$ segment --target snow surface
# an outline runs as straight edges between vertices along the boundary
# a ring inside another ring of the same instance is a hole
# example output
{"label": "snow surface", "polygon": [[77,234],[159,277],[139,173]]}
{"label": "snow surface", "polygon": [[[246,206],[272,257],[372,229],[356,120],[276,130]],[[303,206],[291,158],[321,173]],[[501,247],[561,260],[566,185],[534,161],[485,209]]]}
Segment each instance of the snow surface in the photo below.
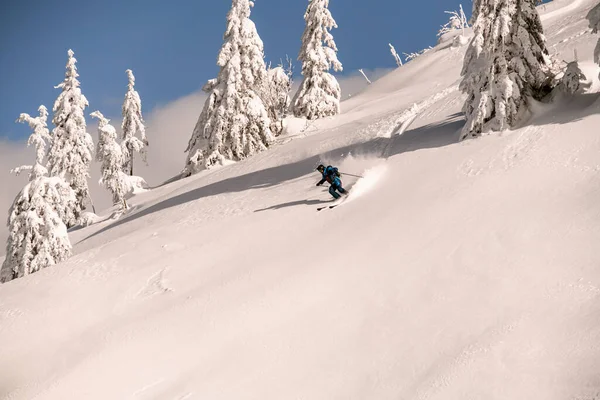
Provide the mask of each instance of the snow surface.
{"label": "snow surface", "polygon": [[[129,213],[118,220],[109,219],[70,233],[75,255],[65,263],[0,286],[0,399],[21,399],[595,399],[600,394],[600,174],[600,105],[597,93],[557,98],[553,105],[538,105],[535,118],[521,129],[457,143],[464,120],[460,112],[463,99],[457,88],[464,49],[441,45],[371,84],[366,90],[343,103],[343,114],[315,122],[301,133],[296,120],[276,147],[246,160],[171,183],[132,197]],[[598,80],[591,60],[597,36],[589,34],[584,16],[596,2],[557,0],[568,12],[548,6],[552,19],[543,18],[551,52],[569,62],[576,47],[586,76]],[[316,212],[317,207],[330,199],[325,187],[314,187],[319,177],[313,170],[319,162],[337,164],[342,172],[366,176],[361,181],[344,174],[344,184],[354,192],[343,207]],[[416,112],[405,113],[416,103]]]}

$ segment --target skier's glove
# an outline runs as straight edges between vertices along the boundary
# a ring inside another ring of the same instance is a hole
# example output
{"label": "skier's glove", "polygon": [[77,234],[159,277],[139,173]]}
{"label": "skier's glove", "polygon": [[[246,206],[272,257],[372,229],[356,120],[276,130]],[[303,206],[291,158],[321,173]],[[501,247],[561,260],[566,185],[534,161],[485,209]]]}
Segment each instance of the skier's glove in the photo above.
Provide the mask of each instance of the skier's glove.
{"label": "skier's glove", "polygon": [[322,184],[323,183],[319,182],[315,185],[317,186],[321,186]]}

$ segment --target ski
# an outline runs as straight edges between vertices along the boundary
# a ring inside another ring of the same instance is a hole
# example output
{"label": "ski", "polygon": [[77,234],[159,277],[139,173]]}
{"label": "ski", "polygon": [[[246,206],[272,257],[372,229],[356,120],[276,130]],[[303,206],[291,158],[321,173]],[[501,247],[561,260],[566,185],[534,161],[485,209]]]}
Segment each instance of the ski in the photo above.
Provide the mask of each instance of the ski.
{"label": "ski", "polygon": [[346,199],[344,198],[341,199],[336,201],[335,204],[330,205],[326,206],[319,207],[318,206],[317,211],[320,211],[327,208],[332,209],[342,204]]}
{"label": "ski", "polygon": [[[338,204],[336,203],[337,204],[332,204],[323,206],[317,208],[317,211],[321,211],[321,210],[329,208],[332,208]],[[330,203],[332,202],[327,202]],[[335,201],[333,202],[335,203]]]}

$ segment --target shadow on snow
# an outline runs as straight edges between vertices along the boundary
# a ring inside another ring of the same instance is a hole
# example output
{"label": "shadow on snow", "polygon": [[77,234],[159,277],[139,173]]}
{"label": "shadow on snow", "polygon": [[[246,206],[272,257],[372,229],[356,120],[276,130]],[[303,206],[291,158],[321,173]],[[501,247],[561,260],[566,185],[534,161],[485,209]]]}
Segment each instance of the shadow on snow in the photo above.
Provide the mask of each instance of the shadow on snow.
{"label": "shadow on snow", "polygon": [[275,205],[265,208],[256,210],[253,212],[260,212],[270,210],[276,210],[289,207],[293,207],[303,205],[307,205],[307,206],[324,204],[334,202],[334,200],[322,200],[315,199],[311,200],[299,200]]}
{"label": "shadow on snow", "polygon": [[[325,161],[334,164],[342,160],[345,154],[351,153],[355,157],[391,157],[406,152],[445,146],[456,143],[458,139],[458,131],[465,122],[461,114],[455,114],[440,123],[432,124],[406,131],[403,135],[390,138],[377,138],[364,142],[354,144],[312,156],[303,160],[273,167],[226,179],[197,188],[151,205],[125,217],[103,228],[83,239],[79,243],[86,241],[107,231],[145,216],[200,199],[225,193],[240,192],[257,188],[271,187],[287,181],[299,178],[313,172],[316,165]],[[304,205],[320,204],[327,201],[315,200],[300,200],[293,202],[275,205],[259,211]]]}

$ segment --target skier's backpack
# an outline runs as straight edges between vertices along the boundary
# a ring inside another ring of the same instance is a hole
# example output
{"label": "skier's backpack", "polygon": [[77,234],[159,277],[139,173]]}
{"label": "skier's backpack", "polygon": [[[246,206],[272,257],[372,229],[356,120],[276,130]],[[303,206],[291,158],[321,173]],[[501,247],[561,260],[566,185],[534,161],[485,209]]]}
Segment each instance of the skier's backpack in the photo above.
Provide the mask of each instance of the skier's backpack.
{"label": "skier's backpack", "polygon": [[332,183],[335,178],[341,176],[339,172],[337,167],[334,167],[330,165],[325,169],[325,173],[328,178],[329,178],[327,182]]}

